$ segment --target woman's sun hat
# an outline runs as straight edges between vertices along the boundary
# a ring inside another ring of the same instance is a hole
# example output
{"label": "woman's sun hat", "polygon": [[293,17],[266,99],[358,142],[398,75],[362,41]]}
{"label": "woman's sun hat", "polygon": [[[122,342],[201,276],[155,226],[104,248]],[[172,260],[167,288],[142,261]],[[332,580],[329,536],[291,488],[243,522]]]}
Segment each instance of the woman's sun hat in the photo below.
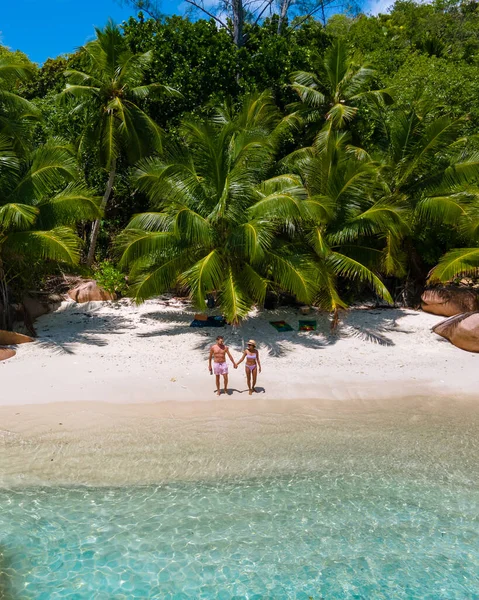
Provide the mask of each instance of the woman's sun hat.
{"label": "woman's sun hat", "polygon": [[251,345],[256,346],[256,342],[253,340],[251,339],[249,340],[247,345]]}

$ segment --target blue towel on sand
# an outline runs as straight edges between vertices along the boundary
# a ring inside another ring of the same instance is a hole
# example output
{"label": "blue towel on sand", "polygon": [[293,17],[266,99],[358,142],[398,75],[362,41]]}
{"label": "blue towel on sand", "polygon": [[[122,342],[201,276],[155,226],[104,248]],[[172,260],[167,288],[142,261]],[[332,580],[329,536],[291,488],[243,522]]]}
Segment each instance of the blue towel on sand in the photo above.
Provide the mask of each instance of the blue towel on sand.
{"label": "blue towel on sand", "polygon": [[190,325],[190,327],[204,328],[207,327],[224,327],[226,324],[226,319],[222,316],[209,316],[206,321],[200,320],[193,320]]}

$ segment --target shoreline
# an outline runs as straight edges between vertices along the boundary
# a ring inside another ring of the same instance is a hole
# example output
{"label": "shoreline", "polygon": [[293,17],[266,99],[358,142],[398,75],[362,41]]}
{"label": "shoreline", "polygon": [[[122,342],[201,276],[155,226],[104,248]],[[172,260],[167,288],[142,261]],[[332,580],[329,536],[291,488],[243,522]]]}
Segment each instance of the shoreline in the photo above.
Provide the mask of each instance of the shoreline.
{"label": "shoreline", "polygon": [[367,468],[370,461],[389,457],[394,467],[387,467],[387,477],[393,476],[394,469],[420,471],[423,455],[436,457],[434,463],[438,478],[448,475],[447,458],[450,454],[462,456],[458,464],[466,465],[477,450],[479,427],[479,403],[468,396],[452,401],[436,397],[408,398],[393,400],[286,400],[273,402],[266,400],[183,402],[172,401],[159,403],[121,404],[90,402],[72,402],[0,407],[0,489],[36,486],[84,486],[103,487],[137,485],[159,485],[171,482],[196,481],[321,473],[337,463],[340,468],[357,475]]}

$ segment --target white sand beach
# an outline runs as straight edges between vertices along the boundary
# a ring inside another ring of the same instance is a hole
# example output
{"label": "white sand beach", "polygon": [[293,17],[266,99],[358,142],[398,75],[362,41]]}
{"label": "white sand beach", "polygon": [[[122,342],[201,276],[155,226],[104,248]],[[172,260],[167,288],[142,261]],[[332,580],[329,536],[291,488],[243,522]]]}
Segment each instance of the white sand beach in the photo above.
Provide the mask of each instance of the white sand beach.
{"label": "white sand beach", "polygon": [[[0,405],[13,405],[64,402],[156,403],[166,401],[207,401],[214,396],[214,379],[207,371],[208,350],[218,334],[223,334],[235,357],[239,358],[248,338],[256,339],[261,355],[263,370],[258,379],[258,393],[254,398],[274,401],[304,398],[330,400],[379,399],[425,396],[450,398],[477,395],[479,356],[459,349],[431,332],[431,327],[443,318],[418,311],[392,308],[358,308],[342,312],[340,325],[335,333],[331,334],[329,315],[319,312],[304,317],[293,309],[256,312],[236,330],[229,326],[222,328],[189,328],[195,310],[182,301],[165,297],[136,305],[127,300],[81,304],[65,301],[56,312],[41,317],[36,323],[38,338],[34,343],[19,346],[15,357],[0,364],[1,390]],[[230,395],[221,398],[240,403],[248,397],[243,365],[236,370],[230,368]],[[302,319],[317,319],[317,332],[298,332],[298,321]],[[279,333],[268,323],[273,320],[286,320],[295,331]]]}
{"label": "white sand beach", "polygon": [[[117,303],[63,304],[58,311],[37,320],[38,341],[17,347],[17,356],[0,364],[0,484],[7,486],[27,483],[115,485],[225,476],[316,468],[321,456],[364,457],[390,452],[391,438],[402,448],[404,464],[416,464],[418,447],[436,448],[440,463],[444,447],[461,446],[464,436],[475,440],[479,415],[476,387],[479,356],[459,350],[429,330],[440,318],[421,312],[399,309],[355,309],[343,313],[339,329],[331,335],[328,315],[317,312],[305,318],[292,309],[261,312],[253,315],[239,328],[189,328],[195,311],[179,300],[163,298],[137,306],[124,299]],[[246,341],[253,337],[258,343],[263,369],[258,379],[257,393],[249,397],[242,364],[238,370],[230,369],[231,394],[216,398],[214,381],[207,369],[208,349],[219,333],[224,335],[234,357],[239,357]],[[298,333],[298,318],[317,319],[317,332]],[[268,323],[272,320],[286,320],[295,331],[279,333]]]}

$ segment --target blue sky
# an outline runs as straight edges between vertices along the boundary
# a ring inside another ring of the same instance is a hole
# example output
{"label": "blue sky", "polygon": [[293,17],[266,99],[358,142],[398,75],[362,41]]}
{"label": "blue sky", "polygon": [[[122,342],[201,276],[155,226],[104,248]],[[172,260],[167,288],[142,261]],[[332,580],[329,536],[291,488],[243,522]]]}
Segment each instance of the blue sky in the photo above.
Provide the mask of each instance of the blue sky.
{"label": "blue sky", "polygon": [[[135,11],[122,5],[116,0],[0,0],[0,44],[8,47],[13,50],[20,50],[26,53],[32,61],[42,63],[48,58],[71,52],[94,37],[94,26],[103,27],[109,17],[118,23],[132,15],[136,15]],[[393,3],[393,0],[368,0],[372,13],[385,12],[386,7]],[[163,0],[161,7],[164,13],[179,13],[177,7],[182,0]]]}
{"label": "blue sky", "polygon": [[[115,0],[0,0],[0,44],[8,47],[13,50],[20,50],[26,53],[32,61],[42,63],[49,57],[55,57],[63,53],[71,52],[94,37],[94,26],[103,26],[110,16],[118,23],[137,13],[132,9],[121,5]],[[167,0],[161,4],[163,12],[174,12],[177,4],[176,0]]]}

